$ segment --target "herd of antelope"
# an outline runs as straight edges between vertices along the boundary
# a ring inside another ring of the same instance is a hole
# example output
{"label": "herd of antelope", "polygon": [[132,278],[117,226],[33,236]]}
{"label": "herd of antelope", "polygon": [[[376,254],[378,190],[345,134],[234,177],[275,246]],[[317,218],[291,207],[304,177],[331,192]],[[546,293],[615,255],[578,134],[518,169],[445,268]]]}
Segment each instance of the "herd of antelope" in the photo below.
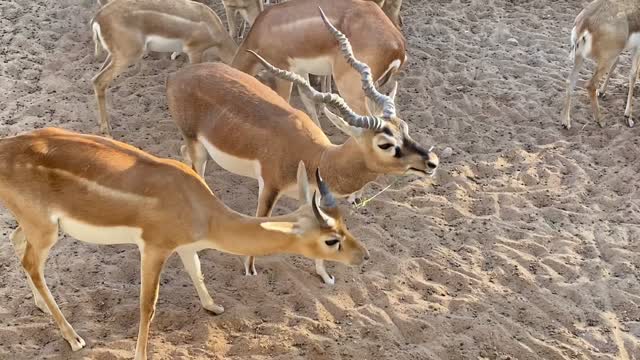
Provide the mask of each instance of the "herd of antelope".
{"label": "herd of antelope", "polygon": [[[432,148],[412,140],[408,124],[398,116],[395,101],[397,83],[390,84],[391,92],[380,92],[406,62],[406,42],[402,33],[401,0],[293,0],[265,6],[261,0],[223,0],[229,29],[207,5],[189,0],[98,0],[99,9],[89,23],[97,56],[107,53],[103,66],[93,79],[101,137],[52,128],[38,130],[0,140],[0,199],[16,218],[19,225],[10,238],[25,270],[38,309],[51,314],[74,352],[86,344],[65,319],[44,281],[44,263],[61,230],[76,239],[96,244],[137,244],[141,255],[140,317],[135,359],[146,359],[149,329],[158,296],[160,272],[170,254],[177,252],[195,287],[203,307],[216,315],[225,311],[206,290],[197,252],[208,248],[244,256],[245,275],[257,275],[253,257],[285,253],[314,258],[316,271],[326,284],[334,284],[335,278],[326,272],[324,259],[358,266],[370,257],[367,248],[347,230],[335,197],[345,197],[355,202],[364,186],[384,174],[433,176],[440,162]],[[166,92],[169,111],[184,139],[181,151],[185,163],[156,157],[112,138],[105,96],[109,84],[148,51],[186,54],[191,64],[167,77]],[[570,99],[584,58],[591,57],[597,61],[597,70],[587,87],[596,121],[601,125],[597,96],[601,96],[624,48],[634,49],[626,114],[632,127],[631,106],[633,89],[640,63],[640,0],[595,0],[577,16],[570,40],[573,63],[561,124],[570,128]],[[243,215],[225,206],[205,184],[204,177],[208,157],[232,173],[258,180],[258,203],[255,217]],[[349,138],[342,144],[333,144],[320,127],[317,108]],[[298,210],[283,216],[271,216],[272,209],[282,195],[301,201]],[[299,91],[306,113],[288,104],[294,83]],[[276,79],[271,88],[255,77],[261,70]],[[309,83],[309,75],[322,77],[320,91]],[[596,88],[602,75],[609,73],[599,93]],[[238,31],[237,14],[243,18],[246,28]],[[331,92],[333,79],[338,94]]]}

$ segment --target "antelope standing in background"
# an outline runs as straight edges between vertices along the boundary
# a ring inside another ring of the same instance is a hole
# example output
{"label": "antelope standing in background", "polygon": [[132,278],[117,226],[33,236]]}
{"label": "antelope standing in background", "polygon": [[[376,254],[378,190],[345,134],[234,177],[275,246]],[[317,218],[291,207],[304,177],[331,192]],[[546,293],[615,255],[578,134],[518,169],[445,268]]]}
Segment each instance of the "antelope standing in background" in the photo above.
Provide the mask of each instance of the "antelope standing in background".
{"label": "antelope standing in background", "polygon": [[[357,83],[362,84],[370,108],[376,116],[357,115],[339,95],[317,92],[301,77],[290,72],[277,69],[255,53],[251,54],[279,78],[294,82],[308,93],[310,99],[334,106],[341,113],[340,117],[325,109],[325,113],[335,125],[350,137],[344,144],[334,145],[314,122],[303,112],[295,109],[279,95],[252,76],[220,63],[207,63],[188,66],[169,76],[167,82],[167,95],[169,110],[182,133],[185,143],[181,153],[200,175],[204,176],[208,155],[223,168],[233,173],[257,179],[259,188],[257,216],[270,216],[273,207],[282,194],[296,198],[295,185],[296,164],[302,159],[310,170],[320,169],[326,181],[337,196],[345,197],[359,190],[382,174],[415,174],[426,177],[434,174],[438,164],[438,157],[433,152],[417,143],[410,137],[407,124],[396,116],[394,103],[395,89],[389,97],[376,91],[369,67],[354,57],[347,38],[335,28],[323,15],[322,20],[330,30],[329,35],[337,39],[346,63],[351,65],[362,78]],[[316,271],[326,284],[334,284],[335,278],[327,273],[323,261],[316,261]],[[253,257],[248,257],[244,263],[246,275],[257,275]]]}
{"label": "antelope standing in background", "polygon": [[402,0],[364,0],[367,1],[371,1],[376,3],[383,11],[389,18],[398,29],[401,29],[403,24],[401,14],[400,16],[400,11],[402,4]]}
{"label": "antelope standing in background", "polygon": [[[257,16],[265,9],[262,0],[222,0],[224,6],[229,29],[230,35],[234,40],[240,36],[241,38],[244,31],[244,27],[247,26],[251,27]],[[236,14],[239,13],[244,21],[243,23],[243,27],[239,35],[237,31]]]}
{"label": "antelope standing in background", "polygon": [[227,32],[219,17],[207,6],[197,2],[188,0],[111,0],[99,10],[91,21],[96,56],[99,56],[102,48],[107,49],[108,55],[100,71],[93,79],[93,84],[99,111],[100,128],[103,134],[110,135],[111,131],[105,100],[106,90],[110,83],[130,65],[135,63],[141,59],[146,49],[159,52],[186,52],[192,64],[218,57],[228,64],[233,59],[237,46]]}
{"label": "antelope standing in background", "polygon": [[[374,81],[383,86],[406,60],[404,37],[377,5],[371,1],[351,0],[293,0],[266,8],[257,18],[235,56],[231,66],[254,76],[259,68],[259,60],[245,50],[254,50],[276,67],[297,73],[308,80],[308,74],[329,76],[333,75],[338,91],[350,106],[358,113],[367,114],[365,95],[360,85],[360,76],[342,57],[337,43],[325,27],[317,13],[317,7],[322,7],[331,21],[350,39],[355,55],[370,67]],[[276,79],[275,91],[289,102],[293,83],[284,79]],[[303,92],[301,98],[312,119],[319,124],[314,102],[309,99]]]}
{"label": "antelope standing in background", "polygon": [[368,251],[347,229],[332,195],[316,170],[316,179],[321,197],[319,205],[307,182],[307,171],[302,161],[297,166],[297,191],[304,204],[292,214],[271,218],[254,218],[234,212],[218,200],[202,179],[189,167],[178,161],[158,158],[126,144],[98,136],[84,135],[59,129],[44,129],[0,140],[0,199],[16,218],[19,226],[10,237],[26,273],[37,307],[52,315],[64,338],[76,352],[86,344],[68,322],[58,307],[45,282],[44,267],[49,250],[57,242],[59,229],[79,240],[96,244],[137,244],[141,253],[140,319],[135,358],[146,359],[148,334],[158,295],[160,275],[165,262],[173,252],[177,252],[194,284],[204,308],[217,314],[225,310],[211,298],[204,283],[197,251],[209,248],[240,255],[297,254],[314,258],[335,260],[352,265],[358,265],[368,258]]}
{"label": "antelope standing in background", "polygon": [[[633,127],[632,111],[633,91],[640,65],[640,0],[595,0],[582,10],[575,20],[571,35],[571,57],[573,61],[573,68],[568,79],[568,83],[562,117],[562,123],[565,128],[570,129],[571,125],[570,113],[571,109],[571,97],[576,84],[578,75],[585,58],[593,58],[597,64],[595,72],[587,85],[587,91],[589,95],[594,118],[599,126],[603,126],[598,103],[598,94],[604,96],[609,77],[616,66],[620,53],[626,49],[633,49],[633,62],[629,78],[629,88],[625,113],[628,125]],[[603,75],[609,72],[599,92],[597,88]]]}

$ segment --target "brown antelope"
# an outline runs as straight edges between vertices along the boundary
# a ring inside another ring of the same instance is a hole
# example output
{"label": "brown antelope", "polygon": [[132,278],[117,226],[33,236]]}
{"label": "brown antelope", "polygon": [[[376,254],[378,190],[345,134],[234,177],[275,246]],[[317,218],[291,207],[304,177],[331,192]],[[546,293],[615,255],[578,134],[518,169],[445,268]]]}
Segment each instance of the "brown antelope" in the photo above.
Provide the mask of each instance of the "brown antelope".
{"label": "brown antelope", "polygon": [[[363,114],[367,114],[365,95],[360,86],[360,75],[350,67],[340,53],[337,42],[325,28],[317,13],[317,7],[322,7],[331,21],[337,25],[338,29],[350,38],[355,55],[371,68],[373,79],[380,85],[384,85],[406,60],[404,37],[379,7],[374,2],[357,0],[295,0],[268,7],[258,16],[235,56],[231,66],[255,76],[259,67],[259,61],[245,50],[254,50],[276,67],[297,73],[307,80],[309,74],[324,76],[333,76],[338,91],[354,111]],[[276,79],[275,91],[289,102],[292,86],[291,82],[284,79]],[[301,99],[307,111],[316,124],[319,124],[314,102],[302,93]]]}
{"label": "brown antelope", "polygon": [[65,319],[45,283],[44,266],[49,250],[57,242],[59,229],[79,240],[96,244],[137,244],[141,255],[140,320],[135,359],[145,359],[149,329],[157,301],[160,275],[165,261],[174,251],[178,253],[195,286],[203,307],[217,315],[225,309],[213,301],[204,284],[197,251],[209,248],[240,255],[297,254],[314,258],[335,260],[352,265],[358,265],[368,258],[368,250],[349,233],[331,194],[316,170],[316,180],[321,197],[319,205],[307,182],[307,170],[301,160],[297,167],[297,194],[306,203],[289,215],[269,218],[249,217],[233,211],[219,201],[202,179],[189,167],[178,161],[156,157],[123,143],[102,137],[50,128],[0,140],[0,199],[16,218],[19,226],[10,238],[27,274],[36,304],[41,310],[50,313],[74,351],[81,349],[86,344]]}
{"label": "brown antelope", "polygon": [[[341,112],[342,118],[325,109],[325,113],[336,126],[351,137],[344,144],[334,145],[314,122],[304,112],[294,109],[279,95],[253,77],[223,64],[207,63],[188,66],[168,76],[167,91],[169,111],[182,132],[185,143],[181,150],[185,159],[200,175],[204,175],[208,154],[223,168],[233,173],[257,179],[259,188],[257,216],[269,216],[275,203],[282,194],[295,198],[295,178],[297,162],[301,160],[312,170],[320,168],[325,179],[336,195],[344,197],[356,192],[382,174],[416,174],[420,176],[433,175],[438,165],[436,154],[415,142],[409,135],[407,124],[395,115],[394,93],[390,96],[381,95],[374,86],[368,66],[354,58],[348,39],[323,18],[327,25],[339,42],[347,64],[351,64],[362,77],[363,88],[370,108],[376,116],[362,116],[353,111],[339,95],[317,92],[301,77],[290,72],[277,69],[257,55],[253,54],[267,69],[278,77],[295,83],[306,91],[313,100],[334,106]],[[334,277],[327,273],[322,261],[316,261],[316,271],[328,285],[334,283]],[[253,256],[245,260],[245,275],[257,275]]]}
{"label": "brown antelope", "polygon": [[102,47],[107,50],[108,55],[100,71],[93,79],[93,84],[98,106],[101,132],[110,136],[111,129],[106,108],[105,95],[107,88],[112,81],[130,65],[135,63],[141,59],[146,49],[161,52],[186,52],[192,64],[218,57],[229,64],[238,48],[227,32],[219,17],[207,6],[197,2],[188,0],[112,0],[98,10],[91,22],[96,55],[100,55]]}
{"label": "brown antelope", "polygon": [[[573,62],[573,68],[568,79],[568,83],[562,117],[562,123],[565,128],[570,129],[571,125],[570,113],[571,109],[571,97],[576,84],[578,75],[585,58],[593,58],[597,65],[595,72],[587,85],[587,89],[590,99],[594,119],[599,126],[603,126],[598,103],[598,96],[603,97],[612,71],[615,69],[620,53],[626,49],[630,49],[634,52],[632,67],[629,77],[629,88],[625,113],[628,125],[633,127],[632,110],[633,90],[640,65],[640,2],[636,0],[595,0],[582,10],[575,20],[571,35],[571,58]],[[601,88],[597,90],[600,80],[607,72],[608,74]]]}

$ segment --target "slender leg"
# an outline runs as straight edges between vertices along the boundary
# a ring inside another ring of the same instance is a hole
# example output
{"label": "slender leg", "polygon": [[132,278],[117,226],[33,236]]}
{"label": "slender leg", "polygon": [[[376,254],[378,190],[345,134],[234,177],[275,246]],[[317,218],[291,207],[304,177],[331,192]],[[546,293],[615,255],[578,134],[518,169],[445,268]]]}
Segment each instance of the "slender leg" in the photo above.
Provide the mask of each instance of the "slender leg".
{"label": "slender leg", "polygon": [[208,158],[208,154],[206,150],[202,144],[197,141],[191,141],[187,140],[187,145],[181,145],[181,153],[185,162],[192,167],[194,171],[204,178],[206,166]]}
{"label": "slender leg", "polygon": [[604,125],[601,118],[598,100],[597,93],[596,95],[597,87],[601,78],[605,73],[611,66],[613,62],[617,58],[613,57],[615,58],[606,59],[607,61],[598,62],[596,71],[587,85],[587,89],[591,102],[592,111],[594,119],[599,126],[603,127]]}
{"label": "slender leg", "polygon": [[215,314],[222,314],[225,309],[221,306],[216,304],[209,294],[205,285],[200,263],[199,258],[196,251],[184,249],[177,251],[185,268],[189,275],[195,287],[202,305],[205,309],[214,313]]}
{"label": "slender leg", "polygon": [[565,128],[570,130],[571,124],[570,116],[571,104],[571,99],[577,80],[578,75],[583,63],[584,58],[580,55],[576,54],[573,67],[569,76],[565,99],[562,115],[562,123]]}
{"label": "slender leg", "polygon": [[150,324],[154,315],[158,296],[160,275],[164,264],[167,258],[170,254],[170,251],[159,249],[146,245],[141,250],[141,279],[140,302],[140,318],[138,338],[137,337],[135,360],[147,360],[147,347]]}
{"label": "slender leg", "polygon": [[629,89],[626,108],[625,111],[625,115],[627,118],[627,122],[629,127],[634,127],[634,122],[632,116],[633,95],[634,89],[635,84],[638,76],[638,71],[640,67],[640,49],[636,49],[633,57],[632,68],[629,75]]}
{"label": "slender leg", "polygon": [[607,74],[603,83],[597,92],[598,97],[603,98],[606,96],[606,89],[611,76],[616,67],[618,63],[619,57],[616,57],[616,59],[611,66],[611,67],[607,73]]}
{"label": "slender leg", "polygon": [[[23,259],[27,243],[26,241],[26,237],[20,226],[10,235],[10,238],[17,256],[21,260]],[[40,295],[34,284],[29,276],[27,276],[28,283],[32,291],[36,306],[45,313],[50,313],[44,300]]]}
{"label": "slender leg", "polygon": [[[276,190],[269,187],[260,186],[259,192],[258,205],[256,216],[259,217],[266,217],[270,216],[274,206],[280,192]],[[255,256],[247,256],[244,261],[245,273],[246,276],[257,275],[257,272],[255,266]]]}
{"label": "slender leg", "polygon": [[[239,11],[242,18],[244,20],[241,26],[240,33],[239,31],[238,37],[239,39],[243,39],[245,31],[246,31],[248,26],[251,26],[248,24],[251,24],[248,13],[246,9],[242,9]],[[235,37],[234,40],[235,42]]]}
{"label": "slender leg", "polygon": [[100,130],[103,135],[111,136],[111,128],[106,108],[106,102],[105,98],[106,94],[106,89],[113,80],[122,70],[114,62],[110,55],[105,61],[100,71],[93,79],[94,90],[98,104],[99,116]]}
{"label": "slender leg", "polygon": [[327,75],[322,77],[321,87],[321,91],[327,93],[331,93],[332,91],[332,77],[331,75]]}
{"label": "slender leg", "polygon": [[322,279],[325,284],[330,285],[334,285],[335,283],[335,277],[329,274],[328,273],[324,265],[324,264],[323,260],[316,259],[315,262],[315,266],[316,272]]}
{"label": "slender leg", "polygon": [[[301,99],[309,115],[316,125],[321,128],[316,109],[316,105],[314,101],[307,96],[307,94],[298,87],[298,91]],[[309,83],[309,74],[307,73],[298,74],[306,79],[307,83]]]}
{"label": "slender leg", "polygon": [[[22,259],[22,264],[30,279],[34,287],[38,292],[61,332],[63,337],[70,345],[73,351],[79,350],[85,346],[84,340],[79,336],[68,322],[60,310],[49,290],[44,279],[44,266],[49,250],[57,240],[57,225],[50,225],[39,227],[23,227],[27,241]],[[22,235],[17,234],[19,238]]]}
{"label": "slender leg", "polygon": [[225,11],[228,24],[229,28],[229,33],[234,42],[237,36],[236,30],[237,26],[236,21],[236,12],[235,8],[227,7],[225,7]]}
{"label": "slender leg", "polygon": [[189,58],[190,64],[194,64],[201,63],[202,61],[202,55],[203,53],[201,49],[196,49],[194,50],[187,50],[186,52]]}

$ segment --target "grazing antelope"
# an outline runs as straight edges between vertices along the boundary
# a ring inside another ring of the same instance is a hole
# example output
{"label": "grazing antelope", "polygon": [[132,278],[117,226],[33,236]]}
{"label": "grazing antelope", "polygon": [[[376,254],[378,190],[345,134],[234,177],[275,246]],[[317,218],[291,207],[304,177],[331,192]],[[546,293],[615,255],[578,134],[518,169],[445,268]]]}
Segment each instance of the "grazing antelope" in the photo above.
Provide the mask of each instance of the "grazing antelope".
{"label": "grazing antelope", "polygon": [[[344,144],[334,145],[314,122],[303,112],[295,109],[279,95],[253,77],[223,64],[207,63],[188,66],[169,76],[167,82],[167,92],[169,111],[182,132],[185,143],[181,150],[184,157],[200,175],[204,176],[208,154],[223,168],[233,173],[257,179],[259,188],[257,216],[270,216],[273,207],[282,194],[295,198],[296,164],[302,159],[311,170],[320,168],[325,179],[336,195],[344,197],[356,192],[382,174],[416,174],[420,176],[433,175],[438,165],[437,155],[414,141],[409,134],[407,124],[395,115],[395,88],[390,97],[380,94],[374,86],[368,66],[355,58],[346,37],[322,17],[338,41],[346,62],[361,74],[364,93],[375,116],[362,116],[354,112],[341,97],[335,94],[317,92],[301,77],[290,72],[277,69],[253,52],[266,69],[278,77],[295,83],[306,91],[313,100],[334,106],[340,111],[342,118],[325,109],[325,113],[332,122],[350,137]],[[336,280],[327,273],[322,261],[316,261],[316,271],[328,285]],[[245,260],[245,275],[257,275],[253,256]]]}
{"label": "grazing antelope", "polygon": [[145,359],[149,329],[157,301],[160,275],[165,262],[174,251],[178,253],[195,286],[203,307],[218,315],[225,310],[211,298],[204,283],[197,251],[209,248],[240,255],[263,255],[281,253],[297,254],[314,258],[335,260],[352,265],[358,265],[368,258],[368,250],[349,233],[332,196],[316,170],[316,180],[321,197],[319,205],[307,182],[307,170],[301,160],[297,167],[297,195],[306,202],[296,211],[284,216],[269,218],[258,218],[242,215],[226,207],[193,170],[179,161],[155,157],[126,144],[103,137],[80,134],[60,129],[48,128],[0,140],[0,199],[17,219],[19,226],[10,238],[27,274],[36,304],[41,310],[50,313],[74,351],[81,349],[86,344],[66,320],[47,287],[44,277],[44,265],[49,251],[58,239],[58,229],[79,240],[96,244],[137,244],[141,255],[140,320],[135,359]]}
{"label": "grazing antelope", "polygon": [[[367,113],[365,95],[360,86],[360,76],[357,71],[353,70],[340,54],[338,45],[317,15],[317,7],[322,7],[339,30],[348,36],[353,46],[353,50],[357,57],[370,66],[374,80],[380,85],[384,85],[406,60],[404,37],[377,5],[371,1],[351,0],[293,0],[266,8],[257,18],[235,56],[231,66],[254,76],[259,68],[259,61],[245,50],[254,50],[276,67],[297,73],[308,80],[308,75],[333,76],[338,91],[354,111],[363,114]],[[292,83],[284,79],[277,79],[275,85],[275,91],[289,102]],[[314,102],[302,93],[301,99],[307,111],[315,123],[319,124]]]}
{"label": "grazing antelope", "polygon": [[[587,90],[589,95],[594,118],[599,126],[603,126],[598,103],[598,95],[604,96],[609,77],[616,66],[620,53],[626,49],[630,49],[634,52],[632,67],[629,77],[629,88],[625,115],[630,128],[634,125],[632,117],[632,103],[633,91],[640,65],[640,2],[636,0],[595,0],[582,10],[575,20],[571,35],[571,57],[573,61],[573,68],[569,76],[562,118],[562,125],[569,130],[571,126],[570,112],[571,108],[571,97],[577,81],[577,77],[582,66],[585,58],[593,58],[597,64],[595,72],[587,85]],[[609,73],[599,91],[597,87],[604,73]]]}
{"label": "grazing antelope", "polygon": [[188,54],[191,64],[219,57],[226,63],[230,63],[238,47],[226,31],[219,17],[207,6],[191,0],[112,0],[100,9],[91,21],[96,56],[100,55],[102,47],[107,50],[108,55],[100,71],[92,80],[98,105],[101,132],[110,136],[111,129],[106,109],[105,92],[110,83],[130,65],[135,63],[141,59],[146,49],[161,52],[184,52]]}

